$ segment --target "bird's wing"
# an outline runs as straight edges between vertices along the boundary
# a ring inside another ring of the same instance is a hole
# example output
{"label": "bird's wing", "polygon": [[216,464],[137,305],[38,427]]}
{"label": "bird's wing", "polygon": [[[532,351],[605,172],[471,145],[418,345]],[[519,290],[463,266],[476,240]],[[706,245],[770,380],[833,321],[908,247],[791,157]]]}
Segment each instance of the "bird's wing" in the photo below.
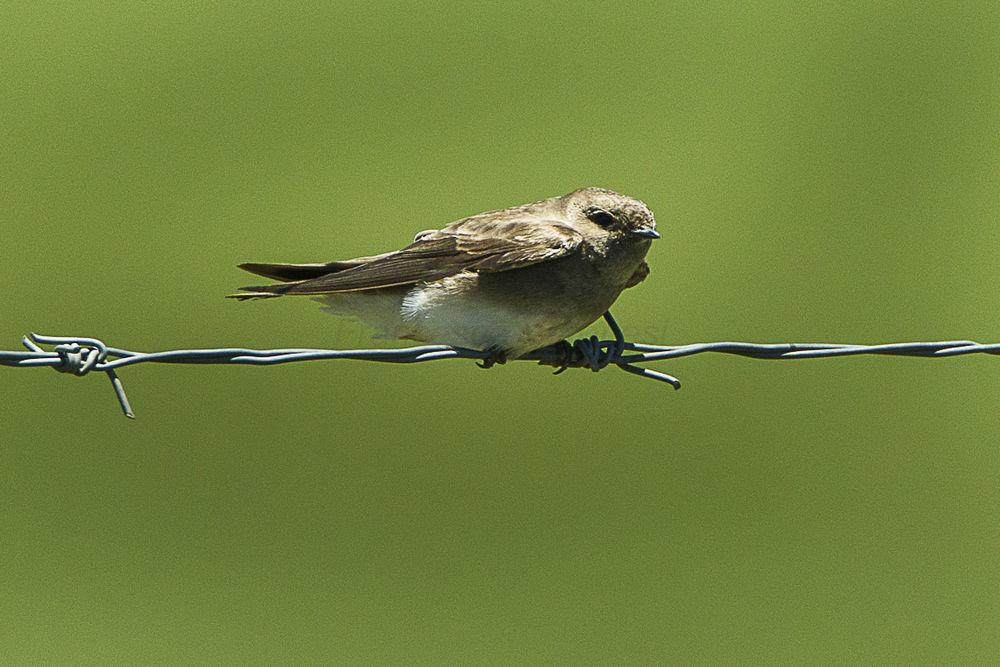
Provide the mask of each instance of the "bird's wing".
{"label": "bird's wing", "polygon": [[376,289],[436,280],[465,271],[498,272],[524,267],[565,256],[579,249],[584,237],[568,226],[556,220],[532,220],[528,221],[498,221],[491,225],[478,224],[472,230],[453,225],[440,231],[422,233],[416,241],[401,250],[376,257],[368,262],[315,278],[278,285],[240,288],[246,292],[280,294],[319,294]]}

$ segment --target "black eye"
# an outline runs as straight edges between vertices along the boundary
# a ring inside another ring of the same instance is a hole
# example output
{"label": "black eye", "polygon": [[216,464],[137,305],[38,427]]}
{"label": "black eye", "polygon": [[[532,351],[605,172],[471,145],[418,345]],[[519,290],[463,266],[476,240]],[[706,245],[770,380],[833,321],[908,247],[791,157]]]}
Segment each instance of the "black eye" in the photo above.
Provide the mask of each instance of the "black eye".
{"label": "black eye", "polygon": [[596,224],[606,228],[614,226],[617,222],[616,218],[610,213],[602,209],[593,208],[587,211],[586,216]]}

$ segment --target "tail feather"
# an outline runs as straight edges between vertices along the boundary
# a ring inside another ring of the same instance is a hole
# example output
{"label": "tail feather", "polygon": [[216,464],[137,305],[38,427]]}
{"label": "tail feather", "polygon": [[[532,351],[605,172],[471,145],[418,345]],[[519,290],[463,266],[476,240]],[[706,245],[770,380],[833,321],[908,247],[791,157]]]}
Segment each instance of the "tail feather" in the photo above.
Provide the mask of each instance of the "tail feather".
{"label": "tail feather", "polygon": [[240,287],[240,293],[227,295],[227,298],[243,300],[278,297],[290,290],[293,284],[313,279],[359,266],[382,256],[372,256],[325,263],[298,264],[282,263],[242,263],[237,267],[251,273],[283,282],[287,284]]}
{"label": "tail feather", "polygon": [[260,293],[238,293],[232,294],[225,295],[225,298],[233,299],[239,301],[270,298],[281,296],[280,294]]}
{"label": "tail feather", "polygon": [[364,257],[355,259],[325,263],[296,264],[284,263],[241,263],[238,267],[253,274],[285,282],[293,282],[311,279],[342,271],[362,265],[373,259],[372,257]]}
{"label": "tail feather", "polygon": [[[254,274],[288,283],[293,283],[318,277],[349,268],[355,264],[351,261],[320,264],[250,263],[239,264],[237,267]],[[226,297],[242,301],[247,300],[279,297],[286,292],[290,285],[286,284],[239,287],[240,293],[226,295]]]}
{"label": "tail feather", "polygon": [[254,274],[273,279],[288,282],[318,277],[336,271],[324,264],[290,264],[268,263],[242,263],[237,267]]}
{"label": "tail feather", "polygon": [[282,296],[288,289],[291,285],[280,284],[276,285],[249,286],[238,288],[241,292],[226,295],[226,298],[230,298],[238,300],[245,300],[263,298],[272,298]]}

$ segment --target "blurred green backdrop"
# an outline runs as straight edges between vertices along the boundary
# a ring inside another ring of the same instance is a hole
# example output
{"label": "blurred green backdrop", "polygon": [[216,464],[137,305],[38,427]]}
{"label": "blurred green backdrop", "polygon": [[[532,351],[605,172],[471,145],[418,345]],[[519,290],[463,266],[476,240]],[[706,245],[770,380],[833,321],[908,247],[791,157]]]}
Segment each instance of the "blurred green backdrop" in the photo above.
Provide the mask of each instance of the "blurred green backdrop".
{"label": "blurred green backdrop", "polygon": [[[633,339],[665,343],[715,340],[880,342],[948,338],[999,339],[1000,11],[995,3],[650,3],[645,5],[504,3],[102,3],[4,3],[0,24],[0,217],[4,234],[0,330],[7,350],[27,331],[98,336],[115,345],[141,349],[231,345],[351,347],[369,344],[364,328],[327,317],[308,301],[233,303],[220,297],[248,279],[233,265],[246,260],[319,261],[393,248],[421,230],[467,214],[600,184],[640,197],[655,211],[665,236],[650,252],[651,278],[621,298],[615,313]],[[371,661],[418,662],[978,662],[998,659],[1000,611],[1000,366],[994,357],[933,360],[873,358],[781,363],[703,356],[661,365],[686,383],[680,392],[615,371],[561,375],[524,363],[485,372],[464,361],[403,368],[343,361],[277,368],[136,366],[121,373],[140,417],[122,419],[104,377],[74,379],[39,370],[0,369],[4,400],[0,406],[0,657],[6,662]]]}

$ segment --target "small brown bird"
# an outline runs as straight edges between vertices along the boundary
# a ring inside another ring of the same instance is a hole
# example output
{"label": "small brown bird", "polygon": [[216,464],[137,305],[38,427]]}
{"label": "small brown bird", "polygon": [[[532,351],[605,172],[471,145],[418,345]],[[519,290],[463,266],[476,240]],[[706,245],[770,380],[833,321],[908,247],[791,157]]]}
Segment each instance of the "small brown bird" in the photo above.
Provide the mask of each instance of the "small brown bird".
{"label": "small brown bird", "polygon": [[230,298],[247,299],[295,295],[313,296],[332,314],[353,316],[379,331],[382,337],[404,339],[491,351],[499,362],[560,341],[589,325],[607,311],[623,290],[641,282],[650,271],[644,259],[653,239],[659,238],[652,212],[641,201],[606,189],[587,188],[533,203],[474,215],[416,235],[414,242],[402,249],[378,255],[321,264],[240,264],[241,269],[285,283],[243,288]]}

